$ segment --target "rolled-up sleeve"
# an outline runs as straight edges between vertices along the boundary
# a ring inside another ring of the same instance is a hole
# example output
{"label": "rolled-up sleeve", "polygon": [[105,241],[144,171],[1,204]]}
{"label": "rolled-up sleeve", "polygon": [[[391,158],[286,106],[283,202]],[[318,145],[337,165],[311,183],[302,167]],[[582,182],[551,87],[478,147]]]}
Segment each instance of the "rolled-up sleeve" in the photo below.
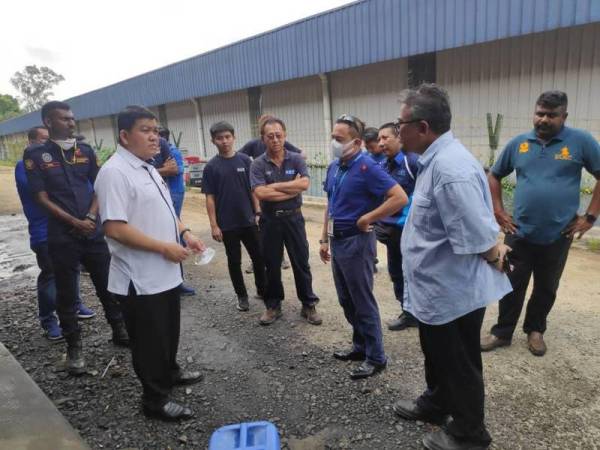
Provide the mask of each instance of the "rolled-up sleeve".
{"label": "rolled-up sleeve", "polygon": [[434,197],[439,211],[440,217],[447,234],[452,249],[455,254],[477,254],[485,252],[495,245],[499,230],[498,226],[491,211],[486,202],[485,195],[480,184],[470,180],[461,180],[447,183],[440,186],[434,190]]}
{"label": "rolled-up sleeve", "polygon": [[94,186],[98,201],[100,218],[102,223],[109,220],[129,222],[128,207],[128,201],[130,193],[134,191],[128,184],[128,178],[116,168],[111,168],[105,167],[100,170]]}

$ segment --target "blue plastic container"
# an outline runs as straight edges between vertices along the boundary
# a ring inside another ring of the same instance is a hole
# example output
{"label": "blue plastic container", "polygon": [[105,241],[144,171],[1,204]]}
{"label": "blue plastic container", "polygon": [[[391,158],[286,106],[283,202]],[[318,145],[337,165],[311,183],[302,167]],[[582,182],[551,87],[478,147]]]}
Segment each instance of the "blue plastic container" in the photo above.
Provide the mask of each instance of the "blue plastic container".
{"label": "blue plastic container", "polygon": [[209,450],[280,450],[280,443],[277,428],[271,423],[267,421],[260,421],[258,422],[249,422],[221,427],[212,434],[209,444]]}

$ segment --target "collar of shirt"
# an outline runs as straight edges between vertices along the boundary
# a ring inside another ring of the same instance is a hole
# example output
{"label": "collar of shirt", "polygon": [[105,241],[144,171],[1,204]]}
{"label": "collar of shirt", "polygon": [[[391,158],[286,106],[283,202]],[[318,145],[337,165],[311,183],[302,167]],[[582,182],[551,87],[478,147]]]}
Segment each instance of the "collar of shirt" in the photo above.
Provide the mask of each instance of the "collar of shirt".
{"label": "collar of shirt", "polygon": [[[264,152],[266,161],[271,163],[275,164],[269,156],[268,150]],[[286,160],[290,159],[290,156],[288,151],[284,148],[284,160]]]}
{"label": "collar of shirt", "polygon": [[439,136],[426,150],[419,159],[417,163],[421,169],[422,169],[429,165],[439,150],[450,143],[454,138],[452,131],[447,131],[447,132]]}
{"label": "collar of shirt", "polygon": [[128,162],[133,168],[137,169],[141,167],[149,168],[154,166],[142,160],[125,148],[118,144],[117,147],[116,152]]}
{"label": "collar of shirt", "polygon": [[[568,127],[564,126],[563,126],[561,130],[546,143],[546,145],[548,145],[553,142],[556,141],[564,141],[568,132]],[[527,140],[536,142],[540,142],[536,134],[535,129],[527,133]]]}
{"label": "collar of shirt", "polygon": [[360,151],[358,151],[351,159],[345,162],[343,162],[340,158],[336,159],[336,165],[341,168],[344,169],[348,169],[353,166],[356,161],[361,157],[362,157],[364,153]]}

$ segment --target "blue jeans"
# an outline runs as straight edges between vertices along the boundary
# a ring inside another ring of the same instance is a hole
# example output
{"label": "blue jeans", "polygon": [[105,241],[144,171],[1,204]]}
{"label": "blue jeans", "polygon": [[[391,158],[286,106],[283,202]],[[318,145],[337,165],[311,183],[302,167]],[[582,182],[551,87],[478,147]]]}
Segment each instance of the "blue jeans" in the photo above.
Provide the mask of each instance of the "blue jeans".
{"label": "blue jeans", "polygon": [[173,204],[177,217],[180,218],[180,216],[184,199],[185,193],[186,192],[170,192]]}
{"label": "blue jeans", "polygon": [[[53,268],[51,262],[48,252],[48,247],[47,242],[42,242],[31,247],[35,254],[38,266],[40,270],[37,280],[38,308],[40,322],[43,327],[49,323],[57,320],[55,313],[56,309],[56,288]],[[76,280],[77,286],[77,310],[82,302],[79,289],[80,275],[78,271]]]}

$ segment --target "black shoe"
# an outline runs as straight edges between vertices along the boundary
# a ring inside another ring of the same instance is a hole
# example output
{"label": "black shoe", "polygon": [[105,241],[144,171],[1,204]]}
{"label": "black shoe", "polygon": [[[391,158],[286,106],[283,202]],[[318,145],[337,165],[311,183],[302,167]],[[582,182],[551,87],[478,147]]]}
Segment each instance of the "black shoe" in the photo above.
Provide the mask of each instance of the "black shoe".
{"label": "black shoe", "polygon": [[67,342],[67,352],[66,367],[69,374],[73,376],[78,376],[82,375],[86,372],[86,368],[85,363],[83,356],[82,343],[80,339],[69,339]]}
{"label": "black shoe", "polygon": [[180,405],[172,401],[169,401],[161,407],[156,409],[148,407],[144,405],[143,409],[144,413],[147,417],[153,417],[161,420],[168,421],[186,420],[193,417],[193,413],[190,408]]}
{"label": "black shoe", "polygon": [[130,347],[130,342],[129,337],[124,323],[122,320],[111,323],[112,331],[112,340],[114,345],[126,347]]}
{"label": "black shoe", "polygon": [[388,329],[392,331],[398,331],[403,330],[407,328],[414,327],[418,327],[418,323],[416,319],[411,315],[407,313],[403,312],[398,318],[388,323]]}
{"label": "black shoe", "polygon": [[438,429],[425,435],[422,441],[426,449],[433,450],[484,450],[488,448],[490,444],[466,440],[459,440],[442,429]]}
{"label": "black shoe", "polygon": [[173,378],[173,385],[191,385],[199,382],[203,380],[204,376],[200,372],[196,371],[181,371]]}
{"label": "black shoe", "polygon": [[362,352],[351,350],[340,350],[333,353],[333,358],[343,361],[364,361],[366,356],[365,356],[364,352]]}
{"label": "black shoe", "polygon": [[394,404],[392,408],[396,416],[407,420],[416,421],[417,420],[434,424],[441,425],[445,423],[447,415],[436,411],[429,411],[422,408],[415,401],[407,400],[401,400]]}
{"label": "black shoe", "polygon": [[247,296],[242,296],[237,298],[237,309],[240,311],[248,311],[249,309],[249,301]]}
{"label": "black shoe", "polygon": [[350,375],[350,378],[355,380],[360,379],[367,378],[377,374],[385,369],[388,363],[380,364],[376,364],[370,363],[364,360],[363,363],[353,370]]}

